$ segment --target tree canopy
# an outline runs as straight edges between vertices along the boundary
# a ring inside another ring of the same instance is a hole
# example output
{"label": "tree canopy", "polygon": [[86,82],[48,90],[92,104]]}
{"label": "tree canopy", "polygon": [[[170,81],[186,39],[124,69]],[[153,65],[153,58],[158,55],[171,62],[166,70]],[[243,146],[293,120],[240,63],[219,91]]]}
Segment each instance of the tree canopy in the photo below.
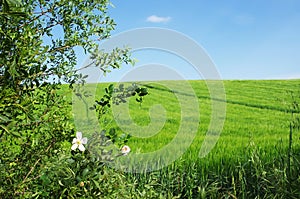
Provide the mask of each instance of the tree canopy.
{"label": "tree canopy", "polygon": [[[101,41],[109,38],[111,31],[115,29],[116,24],[108,15],[107,10],[111,3],[107,0],[84,1],[80,0],[26,0],[22,1],[12,0],[0,0],[0,149],[0,197],[25,197],[42,190],[49,177],[45,173],[49,167],[45,166],[51,162],[55,164],[58,156],[62,157],[63,150],[70,148],[66,141],[71,140],[75,130],[68,100],[64,94],[59,93],[60,85],[64,83],[71,85],[85,80],[80,73],[80,69],[76,68],[77,61],[76,49],[80,48],[93,59],[93,64],[105,72],[110,68],[119,68],[122,62],[132,63],[128,48],[121,49],[117,48],[110,52],[103,52],[99,46]],[[41,180],[37,185],[33,180]],[[52,187],[52,192],[56,189]]]}

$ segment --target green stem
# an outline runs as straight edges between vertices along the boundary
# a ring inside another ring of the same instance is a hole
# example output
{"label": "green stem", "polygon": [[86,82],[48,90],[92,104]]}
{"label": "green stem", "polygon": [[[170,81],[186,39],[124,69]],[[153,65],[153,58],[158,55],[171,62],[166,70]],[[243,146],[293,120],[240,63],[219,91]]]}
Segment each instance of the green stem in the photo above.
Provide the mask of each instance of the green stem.
{"label": "green stem", "polygon": [[288,156],[287,169],[288,185],[288,189],[290,194],[291,192],[291,180],[292,182],[291,175],[291,159],[292,147],[292,143],[293,139],[292,141],[293,129],[292,122],[290,122],[289,140],[288,151]]}

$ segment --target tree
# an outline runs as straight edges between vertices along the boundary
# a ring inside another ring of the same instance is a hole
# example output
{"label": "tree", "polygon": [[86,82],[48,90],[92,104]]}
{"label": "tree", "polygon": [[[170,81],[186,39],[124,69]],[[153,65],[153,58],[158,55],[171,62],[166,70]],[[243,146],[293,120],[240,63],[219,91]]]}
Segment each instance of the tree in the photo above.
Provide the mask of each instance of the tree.
{"label": "tree", "polygon": [[[24,2],[21,12],[11,12],[14,13],[28,13],[25,15],[1,15],[1,87],[6,86],[12,87],[17,90],[27,88],[38,87],[51,77],[60,83],[63,80],[68,83],[75,83],[79,75],[74,68],[76,64],[75,47],[82,47],[87,53],[92,53],[98,50],[99,45],[96,41],[107,39],[110,35],[110,33],[115,27],[115,23],[107,14],[107,6],[110,4],[108,0],[100,0],[91,2],[79,0],[75,1],[43,1],[32,0]],[[102,68],[109,65],[115,68],[119,67],[120,61],[131,62],[127,55],[128,50],[124,49],[118,49],[113,53],[122,55],[110,61],[97,65]],[[96,56],[95,59],[102,59]],[[5,6],[0,6],[4,10]]]}
{"label": "tree", "polygon": [[65,98],[66,96],[59,94],[60,84],[68,83],[71,89],[73,84],[84,81],[79,69],[75,68],[77,61],[75,49],[82,48],[86,54],[91,54],[94,60],[93,64],[105,72],[110,68],[119,68],[122,62],[133,63],[129,55],[129,49],[115,49],[111,52],[104,52],[99,49],[99,42],[108,38],[116,23],[107,14],[107,7],[112,4],[107,0],[84,1],[80,0],[57,1],[53,0],[27,0],[20,2],[13,0],[0,0],[0,128],[0,145],[1,149],[0,156],[0,197],[27,197],[39,189],[31,187],[34,180],[41,180],[46,163],[59,154],[65,144],[65,140],[70,140],[74,132],[74,125],[70,122],[71,118],[70,110],[66,108],[69,102]]}

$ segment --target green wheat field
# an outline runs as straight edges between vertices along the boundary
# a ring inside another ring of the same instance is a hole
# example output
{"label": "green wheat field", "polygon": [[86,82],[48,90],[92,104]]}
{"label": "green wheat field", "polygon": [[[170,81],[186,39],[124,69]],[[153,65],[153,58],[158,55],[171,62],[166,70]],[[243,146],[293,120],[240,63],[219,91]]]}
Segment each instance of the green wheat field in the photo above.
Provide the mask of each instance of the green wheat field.
{"label": "green wheat field", "polygon": [[[162,149],[175,138],[180,128],[181,122],[186,122],[181,140],[189,136],[191,131],[195,132],[195,136],[189,146],[180,157],[166,167],[156,171],[141,173],[127,173],[129,179],[143,187],[143,182],[147,183],[156,182],[157,189],[166,195],[170,193],[181,198],[221,198],[221,193],[223,198],[252,198],[256,196],[263,198],[281,198],[285,195],[294,198],[300,198],[300,139],[300,133],[295,128],[290,134],[290,124],[293,119],[298,116],[299,112],[292,113],[293,96],[299,96],[300,86],[300,80],[252,80],[246,81],[230,80],[223,81],[226,97],[226,116],[221,134],[212,150],[204,157],[199,157],[199,152],[208,129],[212,111],[211,102],[219,99],[211,99],[210,93],[204,80],[192,80],[187,82],[174,81],[152,82],[138,82],[142,86],[147,87],[149,95],[144,98],[142,104],[137,103],[134,97],[130,99],[127,105],[130,118],[122,115],[121,107],[100,119],[101,128],[116,128],[118,133],[133,134],[126,144],[131,147],[131,154],[140,154],[152,152]],[[96,98],[100,99],[104,94],[104,89],[109,83],[102,83],[97,85]],[[138,137],[131,127],[125,125],[133,123],[138,127],[143,128],[153,126],[145,132],[139,132]],[[186,119],[182,121],[183,104],[179,102],[180,95],[187,105],[191,103],[194,107],[184,110]],[[84,105],[74,111],[78,114],[84,113]],[[159,108],[153,110],[150,117],[151,109],[155,106]],[[186,85],[191,86],[193,94],[190,89],[186,89]],[[290,139],[292,137],[292,144],[289,150]],[[115,121],[120,121],[121,126]],[[180,142],[177,142],[179,148]]]}

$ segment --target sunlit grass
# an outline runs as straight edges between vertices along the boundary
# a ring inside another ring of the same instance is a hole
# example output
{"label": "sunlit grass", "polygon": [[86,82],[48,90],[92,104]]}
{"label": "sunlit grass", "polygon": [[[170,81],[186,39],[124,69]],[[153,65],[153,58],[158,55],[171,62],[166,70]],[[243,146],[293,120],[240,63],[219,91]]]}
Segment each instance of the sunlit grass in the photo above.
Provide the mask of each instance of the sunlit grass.
{"label": "sunlit grass", "polygon": [[[188,105],[196,98],[199,114],[192,109],[184,114],[186,124],[181,137],[183,141],[189,138],[193,139],[190,147],[186,149],[185,153],[169,166],[161,170],[146,174],[132,175],[133,180],[138,180],[141,184],[155,178],[161,182],[160,186],[172,191],[175,195],[185,193],[187,197],[209,194],[212,198],[219,197],[218,193],[224,190],[230,190],[230,194],[238,195],[244,198],[252,194],[257,194],[264,191],[259,187],[247,188],[247,185],[262,183],[262,187],[274,184],[282,175],[286,175],[286,158],[289,139],[289,123],[291,115],[287,113],[291,99],[289,92],[298,92],[300,88],[300,80],[278,81],[223,81],[226,93],[226,118],[222,132],[215,146],[205,158],[199,158],[199,152],[206,135],[211,117],[211,99],[205,81],[189,81],[188,83],[193,89],[194,94],[186,91],[186,84],[176,81],[154,82],[142,82],[141,84],[148,87],[149,95],[145,97],[141,105],[132,98],[129,102],[129,116],[121,119],[125,126],[133,121],[137,125],[143,128],[148,125],[159,126],[163,122],[160,130],[148,128],[147,132],[137,133],[128,128],[122,128],[115,122],[119,119],[118,109],[111,115],[105,115],[105,121],[110,121],[102,124],[102,128],[115,128],[120,133],[126,133],[134,135],[127,144],[131,147],[133,153],[145,153],[157,151],[168,145],[176,136],[182,123],[182,108],[180,102],[180,95]],[[96,96],[100,98],[104,93],[104,88],[109,84],[98,84]],[[275,181],[263,184],[264,172],[268,174],[268,179],[273,177]],[[295,135],[293,146],[299,150],[299,136]],[[159,109],[150,115],[151,109],[159,104]],[[82,107],[75,111],[79,114],[85,112]],[[268,191],[276,193],[271,186]],[[288,186],[284,182],[281,187]],[[195,131],[195,137],[190,133]],[[235,192],[238,190],[242,191],[242,193]]]}

